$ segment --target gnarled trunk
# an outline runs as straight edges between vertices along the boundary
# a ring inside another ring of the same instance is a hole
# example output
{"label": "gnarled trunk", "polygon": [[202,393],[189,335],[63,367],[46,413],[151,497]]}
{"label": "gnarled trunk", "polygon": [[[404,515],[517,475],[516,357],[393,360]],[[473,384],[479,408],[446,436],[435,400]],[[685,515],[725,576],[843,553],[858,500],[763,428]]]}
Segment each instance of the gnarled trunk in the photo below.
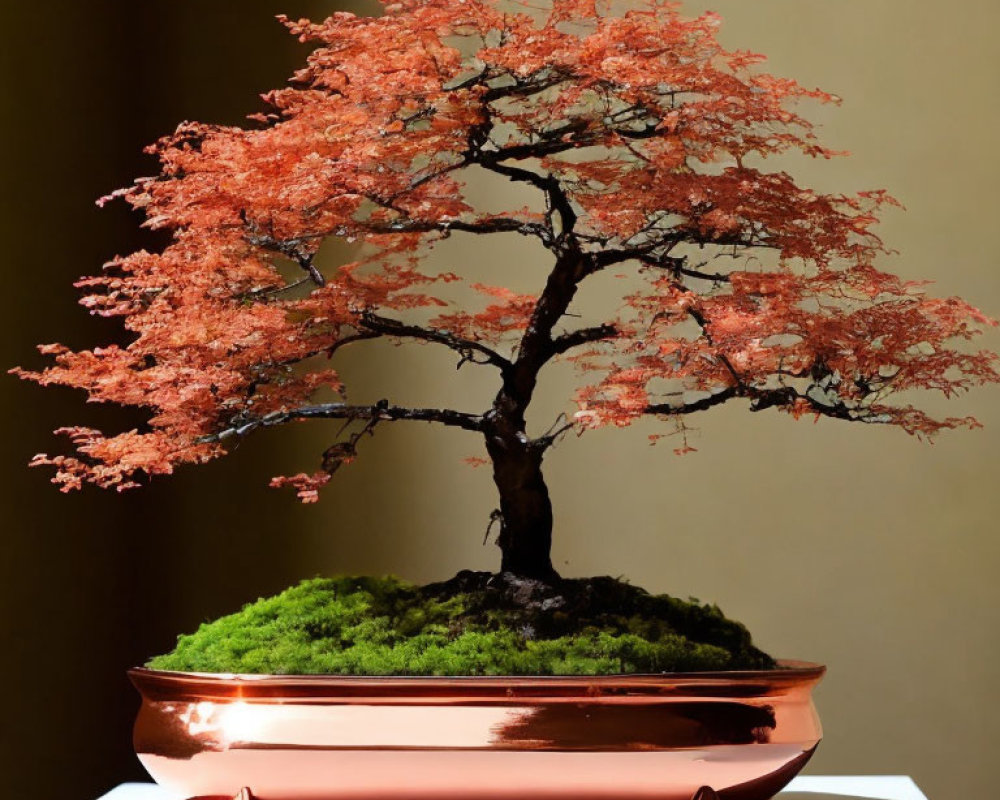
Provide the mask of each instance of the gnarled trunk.
{"label": "gnarled trunk", "polygon": [[553,519],[552,507],[541,469],[543,449],[531,445],[522,432],[519,436],[487,436],[487,449],[492,460],[494,480],[500,495],[501,529],[498,541],[502,554],[501,570],[546,581],[558,579],[550,559]]}
{"label": "gnarled trunk", "polygon": [[[590,264],[575,242],[566,239],[577,219],[568,200],[556,183],[544,183],[552,203],[558,208],[564,229],[557,261],[536,304],[516,351],[516,359],[502,370],[502,384],[491,409],[482,420],[487,450],[492,460],[494,479],[500,495],[501,530],[498,542],[502,552],[502,571],[550,582],[559,580],[550,558],[553,521],[552,507],[541,469],[544,452],[552,442],[544,438],[533,440],[527,436],[525,415],[533,396],[540,370],[552,357],[562,351],[553,338],[553,328],[565,312]],[[528,173],[515,169],[513,175],[508,168],[506,174],[515,179]]]}

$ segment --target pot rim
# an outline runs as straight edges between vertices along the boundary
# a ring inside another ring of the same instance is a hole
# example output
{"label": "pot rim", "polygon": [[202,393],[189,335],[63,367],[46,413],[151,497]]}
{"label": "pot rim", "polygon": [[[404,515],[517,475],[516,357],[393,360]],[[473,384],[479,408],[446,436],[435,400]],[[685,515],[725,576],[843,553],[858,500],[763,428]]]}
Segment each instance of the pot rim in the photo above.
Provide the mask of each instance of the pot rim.
{"label": "pot rim", "polygon": [[607,691],[625,690],[692,689],[699,687],[733,687],[766,689],[817,684],[826,671],[826,666],[806,661],[778,659],[776,669],[596,675],[429,676],[298,675],[209,673],[157,670],[141,667],[130,668],[126,673],[141,694],[162,695],[180,693],[202,697],[233,697],[234,692],[241,697],[278,697],[284,692],[297,696],[309,696],[311,690],[323,695],[342,693],[349,695],[390,693],[398,697],[410,692],[425,696],[463,691],[490,696],[509,695],[510,691],[551,692],[583,697]]}

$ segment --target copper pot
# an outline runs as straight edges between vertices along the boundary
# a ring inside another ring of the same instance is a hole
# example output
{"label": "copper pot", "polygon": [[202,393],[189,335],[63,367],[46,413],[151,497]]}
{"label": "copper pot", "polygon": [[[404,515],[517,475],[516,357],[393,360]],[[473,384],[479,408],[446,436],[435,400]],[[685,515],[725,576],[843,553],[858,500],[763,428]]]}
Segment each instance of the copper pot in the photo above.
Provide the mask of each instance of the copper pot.
{"label": "copper pot", "polygon": [[778,670],[647,675],[520,677],[381,677],[228,675],[132,670],[128,673],[143,699],[133,735],[138,758],[158,783],[185,796],[231,798],[239,793],[262,800],[511,800],[624,800],[685,800],[714,796],[707,786],[725,800],[766,800],[782,788],[807,762],[822,736],[810,693],[826,669],[814,664],[784,661]]}

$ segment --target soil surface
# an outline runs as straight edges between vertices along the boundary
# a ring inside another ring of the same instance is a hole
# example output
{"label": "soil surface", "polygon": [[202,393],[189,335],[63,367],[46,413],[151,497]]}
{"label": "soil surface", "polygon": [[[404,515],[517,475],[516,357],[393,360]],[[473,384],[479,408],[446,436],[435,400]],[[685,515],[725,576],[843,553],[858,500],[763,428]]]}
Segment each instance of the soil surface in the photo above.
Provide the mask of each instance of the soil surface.
{"label": "soil surface", "polygon": [[202,625],[196,633],[180,637],[174,652],[151,659],[147,665],[155,669],[208,672],[291,674],[439,675],[613,674],[775,668],[773,659],[755,647],[745,626],[727,619],[717,607],[650,593],[615,578],[564,579],[551,584],[510,574],[464,571],[447,581],[417,587],[393,577],[342,577],[307,580],[276,596],[248,604],[242,611]]}

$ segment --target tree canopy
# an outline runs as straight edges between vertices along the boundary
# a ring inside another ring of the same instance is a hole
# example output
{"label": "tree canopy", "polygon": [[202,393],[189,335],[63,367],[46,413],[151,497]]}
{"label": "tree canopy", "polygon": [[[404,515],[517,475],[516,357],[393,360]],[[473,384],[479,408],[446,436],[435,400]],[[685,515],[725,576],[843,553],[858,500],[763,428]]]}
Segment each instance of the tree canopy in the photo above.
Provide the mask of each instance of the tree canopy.
{"label": "tree canopy", "polygon": [[[75,455],[38,455],[32,463],[56,467],[55,481],[65,492],[89,483],[123,490],[150,476],[221,456],[230,442],[263,427],[322,417],[357,421],[354,432],[329,444],[315,473],[274,479],[310,502],[340,464],[352,458],[360,437],[382,422],[419,419],[483,434],[498,486],[525,486],[525,467],[566,431],[625,425],[651,415],[676,426],[686,415],[733,400],[790,413],[893,425],[920,436],[976,422],[968,418],[936,419],[892,395],[918,388],[951,394],[997,378],[995,355],[962,344],[993,322],[961,299],[935,297],[874,265],[886,248],[873,230],[880,209],[896,201],[882,190],[835,196],[801,186],[785,171],[767,171],[766,157],[792,150],[823,159],[839,155],[820,144],[797,101],[836,102],[836,97],[763,72],[761,55],[721,47],[714,13],[688,19],[675,3],[652,0],[613,13],[593,0],[555,0],[547,7],[489,0],[401,0],[374,18],[340,12],[319,23],[282,19],[294,34],[316,46],[288,86],[265,95],[269,108],[246,128],[186,123],[151,147],[161,172],[113,194],[145,213],[147,228],[169,230],[171,241],[161,252],[140,251],[111,261],[100,275],[79,281],[85,307],[97,315],[121,317],[131,342],[75,352],[56,344],[40,347],[55,363],[42,371],[15,370],[24,378],[86,390],[90,400],[149,409],[147,427],[109,436],[88,427],[66,427]],[[388,400],[370,405],[349,404],[330,358],[339,350],[376,338],[448,348],[464,363],[497,372],[497,397],[487,409],[413,408]],[[515,293],[498,273],[494,284],[470,284],[483,300],[473,308],[448,303],[444,286],[463,278],[422,268],[425,253],[450,235],[527,236],[551,254],[536,294]],[[573,359],[582,377],[574,412],[543,434],[530,435],[524,419],[541,369],[556,359]],[[643,289],[626,295],[614,317],[582,327],[569,312],[579,285],[611,267],[641,276]],[[479,170],[536,190],[542,205],[497,213],[475,208],[465,188]],[[532,498],[512,493],[501,507],[502,523],[514,532],[519,513],[551,526]],[[352,261],[322,272],[313,258],[330,237],[354,244]]]}

